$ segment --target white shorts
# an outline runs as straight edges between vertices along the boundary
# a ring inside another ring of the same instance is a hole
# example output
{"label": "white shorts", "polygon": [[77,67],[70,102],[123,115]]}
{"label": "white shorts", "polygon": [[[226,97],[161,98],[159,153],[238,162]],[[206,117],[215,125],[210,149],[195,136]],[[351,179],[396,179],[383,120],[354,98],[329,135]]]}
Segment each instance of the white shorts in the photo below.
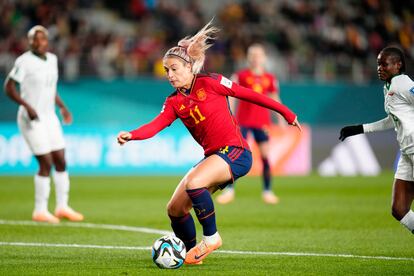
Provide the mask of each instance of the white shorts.
{"label": "white shorts", "polygon": [[47,116],[39,116],[39,120],[32,120],[28,119],[26,112],[19,112],[17,121],[20,130],[26,142],[34,155],[43,155],[55,151],[60,150],[65,148],[65,145],[62,128],[59,120],[57,116],[53,113]]}
{"label": "white shorts", "polygon": [[397,170],[395,174],[395,178],[407,181],[414,181],[414,154],[408,154],[410,155],[402,154],[399,160]]}

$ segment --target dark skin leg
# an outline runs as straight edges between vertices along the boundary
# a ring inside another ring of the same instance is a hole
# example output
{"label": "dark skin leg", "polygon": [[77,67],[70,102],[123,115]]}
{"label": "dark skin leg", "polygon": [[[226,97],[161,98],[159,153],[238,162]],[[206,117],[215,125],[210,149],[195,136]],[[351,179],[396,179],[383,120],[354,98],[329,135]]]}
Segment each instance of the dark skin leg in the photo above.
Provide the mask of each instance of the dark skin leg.
{"label": "dark skin leg", "polygon": [[65,152],[63,148],[62,150],[54,151],[50,153],[42,155],[39,155],[35,156],[38,162],[39,166],[39,168],[38,175],[48,177],[46,176],[50,176],[50,174],[52,166],[54,166],[56,170],[56,171],[60,172],[65,171],[66,167],[65,156]]}
{"label": "dark skin leg", "polygon": [[39,166],[39,168],[38,175],[46,177],[50,176],[50,174],[53,162],[53,158],[51,153],[47,153],[49,154],[39,155],[35,156],[38,162]]}
{"label": "dark skin leg", "polygon": [[399,221],[405,216],[410,209],[414,198],[414,181],[407,181],[399,179],[395,179],[394,181],[392,199],[392,215]]}
{"label": "dark skin leg", "polygon": [[53,151],[51,154],[53,159],[53,163],[57,172],[62,172],[66,170],[65,151],[64,149],[60,149],[62,150]]}

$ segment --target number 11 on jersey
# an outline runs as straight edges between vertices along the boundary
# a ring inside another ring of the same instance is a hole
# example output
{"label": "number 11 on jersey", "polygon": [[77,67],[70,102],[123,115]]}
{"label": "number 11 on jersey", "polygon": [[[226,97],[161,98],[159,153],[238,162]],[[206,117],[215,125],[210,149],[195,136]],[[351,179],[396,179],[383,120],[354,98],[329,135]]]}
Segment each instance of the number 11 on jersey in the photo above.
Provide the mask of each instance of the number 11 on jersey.
{"label": "number 11 on jersey", "polygon": [[198,107],[198,105],[197,104],[194,108],[194,110],[192,109],[190,109],[190,116],[194,119],[195,123],[195,124],[199,124],[200,122],[205,120],[207,118],[203,116]]}

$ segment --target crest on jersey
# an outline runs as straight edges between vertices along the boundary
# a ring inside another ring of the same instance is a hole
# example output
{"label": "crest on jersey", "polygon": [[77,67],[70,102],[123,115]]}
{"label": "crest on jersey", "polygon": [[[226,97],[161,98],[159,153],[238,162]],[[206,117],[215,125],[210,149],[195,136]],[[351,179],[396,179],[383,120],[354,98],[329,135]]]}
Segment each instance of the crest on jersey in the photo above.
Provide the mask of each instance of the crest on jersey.
{"label": "crest on jersey", "polygon": [[196,95],[198,99],[198,100],[203,101],[205,100],[207,96],[205,90],[202,88],[201,88],[196,91]]}
{"label": "crest on jersey", "polygon": [[414,94],[414,87],[412,87],[409,91]]}

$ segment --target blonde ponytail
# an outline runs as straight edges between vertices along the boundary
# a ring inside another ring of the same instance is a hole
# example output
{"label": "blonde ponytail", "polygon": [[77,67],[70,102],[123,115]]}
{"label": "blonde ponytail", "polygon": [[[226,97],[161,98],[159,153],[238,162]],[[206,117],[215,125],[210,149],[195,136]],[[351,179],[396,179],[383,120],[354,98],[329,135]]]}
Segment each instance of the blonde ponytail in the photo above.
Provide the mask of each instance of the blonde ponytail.
{"label": "blonde ponytail", "polygon": [[192,73],[196,74],[200,72],[204,64],[205,58],[205,54],[206,50],[212,46],[212,44],[207,44],[207,40],[215,39],[214,34],[221,30],[216,27],[212,26],[213,19],[205,25],[198,33],[191,37],[188,36],[182,39],[178,42],[178,46],[176,46],[168,50],[164,57],[176,56],[182,59],[187,63],[191,63],[192,67]]}

